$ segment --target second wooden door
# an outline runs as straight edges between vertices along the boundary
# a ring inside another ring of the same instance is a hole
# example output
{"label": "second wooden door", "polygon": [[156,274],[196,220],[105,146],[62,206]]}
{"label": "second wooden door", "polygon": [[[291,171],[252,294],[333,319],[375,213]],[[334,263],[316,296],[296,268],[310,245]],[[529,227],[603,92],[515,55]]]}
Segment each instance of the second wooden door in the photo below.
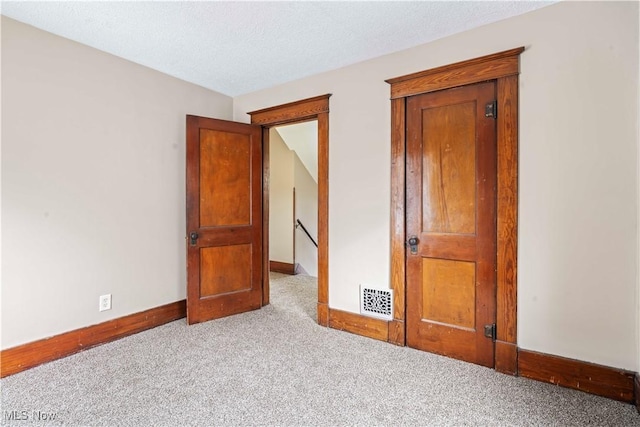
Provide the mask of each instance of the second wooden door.
{"label": "second wooden door", "polygon": [[489,82],[414,96],[407,99],[407,175],[406,226],[408,242],[406,263],[407,281],[407,345],[420,349],[491,367],[494,363],[494,344],[490,336],[485,336],[485,329],[490,332],[495,321],[496,265],[496,155],[495,83]]}

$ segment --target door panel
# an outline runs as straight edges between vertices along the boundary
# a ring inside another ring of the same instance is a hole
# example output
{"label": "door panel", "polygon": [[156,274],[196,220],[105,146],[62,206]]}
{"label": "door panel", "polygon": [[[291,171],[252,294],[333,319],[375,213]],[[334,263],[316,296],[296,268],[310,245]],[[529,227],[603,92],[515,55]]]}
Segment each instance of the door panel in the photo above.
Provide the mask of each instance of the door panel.
{"label": "door panel", "polygon": [[423,258],[423,292],[422,319],[429,319],[434,322],[472,329],[475,325],[475,311],[471,308],[475,307],[475,263],[463,261],[457,261],[429,258]]}
{"label": "door panel", "polygon": [[436,108],[430,108],[422,110],[423,141],[430,141],[423,145],[423,199],[424,203],[423,220],[423,232],[431,232],[475,234],[475,145],[473,141],[475,137],[474,117],[475,113],[475,103],[468,102]]}
{"label": "door panel", "polygon": [[250,157],[251,139],[242,134],[200,129],[200,226],[214,226],[245,225],[250,224],[251,216],[251,170]]}
{"label": "door panel", "polygon": [[[201,262],[200,266],[201,282],[201,286],[200,293],[201,297],[207,297],[249,290],[251,289],[251,270],[245,267],[251,265],[251,244],[223,246],[202,248],[200,251]],[[219,274],[223,272],[226,274]]]}
{"label": "door panel", "polygon": [[416,250],[407,251],[406,267],[407,281],[407,344],[412,347],[492,367],[494,362],[494,346],[492,340],[484,336],[484,325],[495,323],[496,261],[496,147],[495,120],[484,116],[484,106],[495,99],[495,84],[489,82],[415,96],[407,98],[407,181],[406,222],[407,236],[419,238]]}
{"label": "door panel", "polygon": [[[187,116],[187,322],[191,324],[260,308],[262,304],[262,150],[262,127],[239,123],[192,116]],[[196,239],[191,238],[192,233],[198,234]]]}

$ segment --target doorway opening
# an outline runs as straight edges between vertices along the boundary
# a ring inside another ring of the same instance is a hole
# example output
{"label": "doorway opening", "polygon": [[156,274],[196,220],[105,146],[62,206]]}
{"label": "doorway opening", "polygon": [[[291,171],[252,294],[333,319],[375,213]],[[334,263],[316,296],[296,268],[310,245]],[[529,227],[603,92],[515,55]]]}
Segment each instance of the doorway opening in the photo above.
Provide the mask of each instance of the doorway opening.
{"label": "doorway opening", "polygon": [[269,192],[269,257],[270,271],[290,275],[303,274],[318,279],[318,246],[317,242],[318,208],[318,165],[317,120],[297,123],[269,128]]}
{"label": "doorway opening", "polygon": [[278,126],[298,124],[312,121],[316,122],[317,148],[317,246],[317,323],[323,326],[328,326],[329,320],[328,297],[328,205],[329,113],[329,100],[331,93],[315,97],[254,111],[248,113],[251,117],[251,125],[262,125],[263,135],[263,234],[263,284],[262,289],[263,305],[269,304],[270,286],[269,280],[270,260],[269,248],[270,236],[269,230],[270,206],[270,139],[271,129]]}

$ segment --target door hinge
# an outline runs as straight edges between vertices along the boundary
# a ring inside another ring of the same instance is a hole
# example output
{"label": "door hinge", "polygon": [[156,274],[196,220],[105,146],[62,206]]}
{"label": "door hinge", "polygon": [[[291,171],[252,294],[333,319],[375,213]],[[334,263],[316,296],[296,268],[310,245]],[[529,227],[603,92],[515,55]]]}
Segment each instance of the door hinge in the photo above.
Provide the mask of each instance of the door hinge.
{"label": "door hinge", "polygon": [[490,324],[484,326],[484,336],[488,338],[491,338],[495,343],[496,339],[496,324]]}
{"label": "door hinge", "polygon": [[485,106],[485,117],[497,119],[497,101],[493,101],[488,103]]}

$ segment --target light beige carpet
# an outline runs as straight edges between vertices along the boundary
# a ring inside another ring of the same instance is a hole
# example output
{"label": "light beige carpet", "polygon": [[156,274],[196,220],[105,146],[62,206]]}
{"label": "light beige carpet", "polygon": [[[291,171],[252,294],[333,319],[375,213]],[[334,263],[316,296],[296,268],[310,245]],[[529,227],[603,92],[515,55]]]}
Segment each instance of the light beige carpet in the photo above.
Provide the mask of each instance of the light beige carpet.
{"label": "light beige carpet", "polygon": [[[398,426],[459,425],[480,426],[640,426],[640,417],[633,406],[583,393],[525,379],[506,376],[478,366],[318,326],[315,322],[316,287],[314,278],[273,274],[271,288],[271,305],[257,311],[191,326],[180,320],[1,380],[3,425],[134,426],[244,426],[248,425],[307,426]],[[39,413],[57,414],[55,420],[41,423],[33,418]],[[28,414],[29,420],[7,420],[12,411]]]}

